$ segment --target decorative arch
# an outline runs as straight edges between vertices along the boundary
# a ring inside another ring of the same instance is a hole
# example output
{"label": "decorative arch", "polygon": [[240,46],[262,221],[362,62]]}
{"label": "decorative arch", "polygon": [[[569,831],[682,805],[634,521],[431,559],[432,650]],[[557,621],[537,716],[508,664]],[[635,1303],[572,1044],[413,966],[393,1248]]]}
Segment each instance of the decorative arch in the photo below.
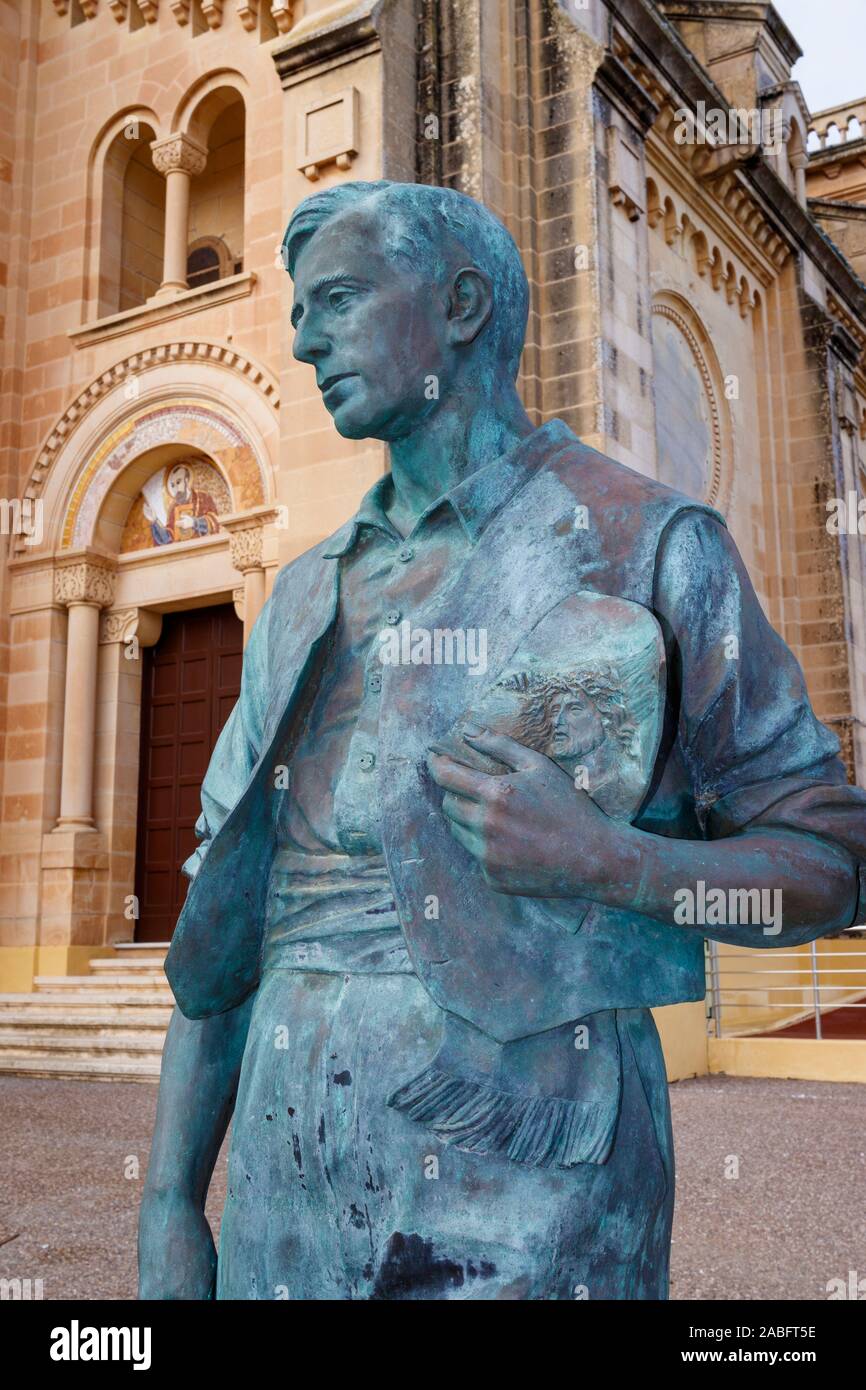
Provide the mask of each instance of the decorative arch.
{"label": "decorative arch", "polygon": [[60,551],[94,545],[116,552],[126,516],[144,480],[154,469],[155,450],[170,449],[173,457],[195,450],[211,459],[228,484],[234,509],[241,512],[266,502],[265,480],[252,443],[229,417],[209,403],[193,398],[147,406],[133,414],[96,449],[82,472],[69,500],[60,537]]}
{"label": "decorative arch", "polygon": [[652,306],[652,314],[676,329],[694,366],[695,380],[703,393],[708,430],[706,479],[703,500],[723,511],[729,504],[733,478],[733,456],[732,429],[724,391],[724,377],[710,338],[697,314],[682,296],[671,291],[663,291],[656,296]]}
{"label": "decorative arch", "polygon": [[240,99],[248,106],[250,89],[247,78],[237,69],[218,69],[201,78],[186,91],[176,107],[171,124],[172,131],[189,135],[206,145],[211,126],[225,108]]}
{"label": "decorative arch", "polygon": [[75,519],[82,507],[101,464],[111,459],[110,473],[118,479],[124,459],[113,450],[126,449],[125,461],[131,462],[160,435],[168,442],[172,430],[179,431],[172,439],[196,452],[217,452],[213,460],[225,477],[237,510],[275,499],[279,395],[275,377],[251,358],[224,345],[205,341],[187,340],[160,345],[126,357],[95,379],[73,400],[45,438],[23,494],[32,501],[42,499],[44,510],[44,548],[59,551],[74,543]]}

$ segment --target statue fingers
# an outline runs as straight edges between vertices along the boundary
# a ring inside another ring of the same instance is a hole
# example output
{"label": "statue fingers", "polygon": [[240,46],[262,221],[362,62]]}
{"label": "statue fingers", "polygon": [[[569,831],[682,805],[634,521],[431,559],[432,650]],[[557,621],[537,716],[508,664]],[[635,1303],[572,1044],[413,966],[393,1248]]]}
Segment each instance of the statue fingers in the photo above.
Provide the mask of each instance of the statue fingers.
{"label": "statue fingers", "polygon": [[483,809],[479,803],[447,791],[442,801],[442,809],[449,820],[467,828],[479,829],[482,823]]}
{"label": "statue fingers", "polygon": [[476,771],[454,761],[448,754],[441,754],[431,751],[428,760],[432,776],[439,786],[446,790],[476,801],[483,801],[488,783],[496,780],[487,774]]}

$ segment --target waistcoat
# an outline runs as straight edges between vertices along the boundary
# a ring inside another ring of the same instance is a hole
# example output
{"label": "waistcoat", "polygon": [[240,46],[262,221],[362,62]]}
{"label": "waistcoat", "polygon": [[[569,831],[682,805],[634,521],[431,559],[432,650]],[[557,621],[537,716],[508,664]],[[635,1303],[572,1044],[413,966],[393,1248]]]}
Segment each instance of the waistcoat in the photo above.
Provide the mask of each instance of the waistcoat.
{"label": "waistcoat", "polygon": [[[384,665],[379,733],[383,849],[406,945],[418,977],[439,1007],[500,1043],[538,1034],[599,1011],[655,1006],[704,997],[702,934],[581,899],[548,900],[499,894],[486,884],[476,861],[452,837],[427,765],[428,745],[443,738],[470,707],[480,684],[465,665]],[[486,629],[489,684],[541,618],[570,595],[585,589],[630,600],[651,610],[656,554],[665,527],[684,509],[718,513],[599,454],[570,435],[490,521],[465,561],[438,592],[430,611],[413,613],[414,628]],[[261,754],[241,797],[218,831],[189,891],[165,966],[180,1009],[190,1018],[206,1017],[238,1005],[256,986],[261,970],[265,913],[264,898],[274,847],[270,802],[275,767],[291,757],[292,729],[305,688],[323,655],[338,603],[338,561],[331,557],[348,526],[282,570],[275,581],[269,631],[269,697]],[[635,820],[661,834],[682,835],[669,808],[689,804],[689,779],[672,737],[663,738],[647,798]]]}

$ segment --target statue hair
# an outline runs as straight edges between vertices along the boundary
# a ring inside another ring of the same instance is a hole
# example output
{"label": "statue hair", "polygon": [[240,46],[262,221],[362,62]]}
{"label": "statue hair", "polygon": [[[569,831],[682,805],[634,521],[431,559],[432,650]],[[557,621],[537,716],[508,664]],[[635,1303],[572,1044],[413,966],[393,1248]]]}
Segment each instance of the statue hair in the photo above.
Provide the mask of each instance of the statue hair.
{"label": "statue hair", "polygon": [[291,276],[301,250],[321,228],[350,210],[368,209],[381,218],[383,242],[387,257],[406,259],[415,269],[427,266],[436,282],[455,269],[455,260],[483,271],[492,282],[494,303],[492,319],[478,343],[491,359],[504,362],[516,379],[525,337],[529,303],[528,283],[518,248],[504,225],[483,204],[450,188],[383,181],[341,183],[305,198],[293,212],[282,242],[283,263]]}

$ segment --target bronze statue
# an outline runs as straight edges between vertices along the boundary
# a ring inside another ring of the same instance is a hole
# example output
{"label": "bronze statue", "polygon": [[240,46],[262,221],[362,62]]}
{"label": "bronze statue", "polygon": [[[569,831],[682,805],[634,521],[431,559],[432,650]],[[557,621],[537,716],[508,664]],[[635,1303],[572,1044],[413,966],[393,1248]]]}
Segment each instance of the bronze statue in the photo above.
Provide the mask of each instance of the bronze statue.
{"label": "bronze statue", "polygon": [[[241,697],[219,740],[202,789],[201,843],[186,867],[192,881],[166,965],[177,1002],[165,1048],[157,1123],[140,1222],[142,1297],[273,1299],[617,1299],[666,1297],[674,1180],[666,1072],[650,1007],[704,997],[703,937],[767,948],[800,944],[859,920],[866,845],[866,795],[847,785],[836,738],[813,716],[797,661],[767,623],[722,517],[712,510],[591,450],[557,419],[535,428],[514,389],[527,320],[528,286],[516,245],[481,205],[449,189],[386,183],[341,183],[307,199],[293,213],[283,245],[294,288],[295,357],[310,366],[340,435],[388,442],[392,466],[339,531],[282,570],[246,648]],[[677,925],[674,894],[699,880],[722,890],[774,887],[784,903],[782,932],[756,921]],[[228,1192],[218,1260],[203,1212],[210,1172],[233,1113]],[[381,631],[410,623],[406,659],[382,660]]]}

